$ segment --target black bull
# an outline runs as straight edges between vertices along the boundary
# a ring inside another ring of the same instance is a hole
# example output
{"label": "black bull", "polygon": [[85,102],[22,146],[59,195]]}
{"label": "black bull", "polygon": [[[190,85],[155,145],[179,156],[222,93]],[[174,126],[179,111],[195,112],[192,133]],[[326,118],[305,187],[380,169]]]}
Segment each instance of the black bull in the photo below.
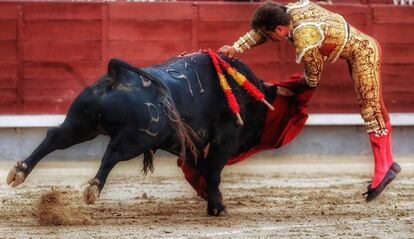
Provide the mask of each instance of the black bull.
{"label": "black bull", "polygon": [[[195,53],[172,59],[163,64],[141,69],[135,68],[120,60],[111,60],[108,66],[108,73],[90,86],[85,88],[71,105],[64,121],[59,127],[49,129],[45,138],[30,156],[16,164],[8,174],[7,183],[14,187],[22,183],[38,162],[46,155],[57,149],[65,149],[73,145],[92,139],[101,134],[110,135],[110,140],[98,171],[85,190],[85,203],[94,203],[99,195],[112,168],[119,162],[144,154],[144,169],[149,170],[152,166],[152,153],[157,149],[162,149],[186,159],[206,180],[207,187],[208,213],[212,215],[219,215],[225,208],[222,203],[219,188],[221,171],[229,158],[247,150],[256,144],[260,138],[267,112],[266,106],[255,100],[231,80],[229,82],[238,100],[244,125],[237,125],[235,116],[230,110],[219,82],[216,71],[208,55],[203,53]],[[264,92],[267,100],[272,101],[276,95],[276,86],[266,87],[249,69],[245,64],[237,60],[231,60],[222,56],[225,60],[242,73],[259,89]],[[209,144],[209,150],[205,157],[204,150]]]}

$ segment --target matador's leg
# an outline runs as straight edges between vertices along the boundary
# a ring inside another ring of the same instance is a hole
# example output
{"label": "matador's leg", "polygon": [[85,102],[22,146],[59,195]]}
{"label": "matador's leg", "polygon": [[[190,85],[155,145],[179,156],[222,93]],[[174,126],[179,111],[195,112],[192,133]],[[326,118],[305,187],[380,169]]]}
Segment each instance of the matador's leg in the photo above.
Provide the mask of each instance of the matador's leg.
{"label": "matador's leg", "polygon": [[375,165],[374,175],[371,183],[368,187],[367,198],[365,199],[369,202],[376,198],[395,177],[400,170],[399,164],[394,163],[391,148],[391,126],[388,114],[382,98],[380,75],[381,53],[378,43],[373,39],[367,36],[361,37],[361,34],[358,38],[354,38],[355,44],[354,55],[352,60],[347,60],[350,65],[352,78],[355,86],[361,111],[361,115],[365,123],[374,155]]}

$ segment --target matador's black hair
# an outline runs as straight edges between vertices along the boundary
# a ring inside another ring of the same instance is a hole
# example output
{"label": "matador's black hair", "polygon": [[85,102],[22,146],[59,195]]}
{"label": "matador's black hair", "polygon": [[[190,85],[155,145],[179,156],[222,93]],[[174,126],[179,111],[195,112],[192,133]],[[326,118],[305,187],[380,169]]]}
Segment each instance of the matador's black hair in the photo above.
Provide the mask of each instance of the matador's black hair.
{"label": "matador's black hair", "polygon": [[256,30],[260,30],[264,28],[265,30],[274,31],[277,26],[282,25],[288,25],[290,20],[288,15],[286,12],[286,7],[270,1],[267,1],[257,8],[252,17],[250,24],[251,28]]}

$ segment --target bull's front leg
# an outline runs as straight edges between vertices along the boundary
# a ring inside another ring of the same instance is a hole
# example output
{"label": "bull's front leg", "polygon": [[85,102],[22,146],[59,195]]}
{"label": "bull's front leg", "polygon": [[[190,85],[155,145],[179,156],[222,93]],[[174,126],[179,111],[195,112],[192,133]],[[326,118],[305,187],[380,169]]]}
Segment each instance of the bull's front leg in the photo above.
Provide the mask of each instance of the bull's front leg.
{"label": "bull's front leg", "polygon": [[211,145],[210,151],[206,160],[205,161],[207,169],[205,175],[207,187],[206,186],[208,206],[207,211],[209,215],[214,216],[218,216],[227,214],[225,207],[222,201],[222,195],[219,189],[219,187],[221,180],[221,172],[226,163],[230,156],[228,151],[225,146],[223,147],[224,144],[220,145]]}

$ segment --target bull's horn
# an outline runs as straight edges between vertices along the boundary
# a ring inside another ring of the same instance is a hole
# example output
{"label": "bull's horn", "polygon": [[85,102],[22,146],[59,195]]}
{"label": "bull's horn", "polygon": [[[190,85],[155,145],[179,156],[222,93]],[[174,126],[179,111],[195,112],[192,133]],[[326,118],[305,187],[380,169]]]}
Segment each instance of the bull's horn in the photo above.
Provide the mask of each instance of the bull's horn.
{"label": "bull's horn", "polygon": [[276,110],[275,109],[269,102],[264,99],[262,99],[262,103],[263,103],[272,111]]}

